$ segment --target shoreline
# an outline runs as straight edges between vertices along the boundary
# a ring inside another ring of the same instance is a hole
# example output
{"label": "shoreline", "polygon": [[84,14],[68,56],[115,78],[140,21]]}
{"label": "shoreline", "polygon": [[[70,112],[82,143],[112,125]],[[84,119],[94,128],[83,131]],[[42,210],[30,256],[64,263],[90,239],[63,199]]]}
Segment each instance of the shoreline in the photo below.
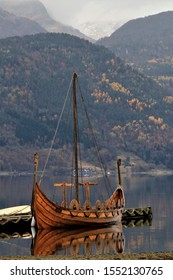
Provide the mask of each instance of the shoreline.
{"label": "shoreline", "polygon": [[0,260],[74,260],[123,260],[173,260],[173,252],[169,251],[171,252],[157,252],[133,253],[113,254],[92,255],[88,255],[82,256],[84,255],[70,256],[54,256],[56,255],[45,256],[0,256]]}

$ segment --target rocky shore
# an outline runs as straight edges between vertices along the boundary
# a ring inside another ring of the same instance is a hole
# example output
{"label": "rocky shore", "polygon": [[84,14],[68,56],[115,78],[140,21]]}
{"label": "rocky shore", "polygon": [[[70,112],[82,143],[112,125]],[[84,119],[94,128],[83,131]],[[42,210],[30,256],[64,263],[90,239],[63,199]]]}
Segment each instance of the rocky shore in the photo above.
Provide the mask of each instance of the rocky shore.
{"label": "rocky shore", "polygon": [[44,257],[38,256],[39,257],[31,256],[6,256],[0,257],[1,260],[173,260],[173,252],[155,252],[153,253],[136,253],[130,254],[132,253],[114,254],[92,255],[80,256],[81,255],[73,256],[48,256]]}

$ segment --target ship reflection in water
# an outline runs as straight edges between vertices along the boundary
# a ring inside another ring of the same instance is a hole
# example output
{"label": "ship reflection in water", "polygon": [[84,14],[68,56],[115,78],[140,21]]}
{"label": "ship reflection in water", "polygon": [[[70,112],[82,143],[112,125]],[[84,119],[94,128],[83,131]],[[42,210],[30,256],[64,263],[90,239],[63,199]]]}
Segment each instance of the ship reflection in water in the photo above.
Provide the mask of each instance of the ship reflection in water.
{"label": "ship reflection in water", "polygon": [[61,255],[72,255],[70,256],[93,254],[106,254],[110,252],[115,253],[120,253],[124,252],[125,241],[124,236],[122,229],[122,223],[110,227],[90,229],[68,229],[38,230],[34,239],[33,240],[32,245],[31,254],[35,256]]}
{"label": "ship reflection in water", "polygon": [[32,255],[36,256],[65,255],[69,256],[84,255],[94,255],[107,254],[111,253],[114,254],[119,253],[123,253],[125,249],[125,239],[123,231],[123,227],[149,226],[151,225],[151,221],[145,220],[132,221],[132,220],[128,222],[119,223],[110,227],[87,229],[77,228],[79,229],[57,229],[45,230],[47,229],[37,231],[35,237],[32,241],[31,252]]}

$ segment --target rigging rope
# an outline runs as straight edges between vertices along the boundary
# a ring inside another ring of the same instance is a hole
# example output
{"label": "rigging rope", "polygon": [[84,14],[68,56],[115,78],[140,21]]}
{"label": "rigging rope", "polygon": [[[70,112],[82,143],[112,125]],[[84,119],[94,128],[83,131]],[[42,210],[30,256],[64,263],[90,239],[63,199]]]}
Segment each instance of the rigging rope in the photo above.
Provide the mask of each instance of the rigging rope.
{"label": "rigging rope", "polygon": [[43,170],[39,181],[39,185],[40,185],[44,176],[45,171],[50,157],[50,155],[52,151],[53,147],[56,137],[59,127],[61,120],[65,107],[67,101],[71,86],[72,82],[72,79],[71,79],[68,90],[66,96],[62,110],[60,115],[56,129],[54,135],[51,145],[51,146],[49,150],[48,154]]}
{"label": "rigging rope", "polygon": [[[103,172],[104,168],[104,165],[99,153],[99,151],[95,135],[94,136],[93,130],[89,117],[85,104],[84,99],[79,82],[78,78],[77,77],[77,82],[83,105],[87,119],[89,124],[90,130],[92,133],[93,139],[96,147],[97,155],[98,156],[102,169],[101,167],[104,177],[103,175],[104,180],[106,179],[105,185],[109,194],[109,190],[110,189],[112,193],[112,187],[107,176],[106,172]],[[72,83],[73,79],[73,77],[72,77],[69,85],[64,103],[62,108],[58,122],[53,138],[46,160],[42,173],[40,177],[39,184],[40,185],[44,176],[47,165],[54,145],[58,130],[59,130],[60,123],[65,109],[68,98]],[[107,186],[106,182],[108,183],[109,187]]]}
{"label": "rigging rope", "polygon": [[92,133],[92,138],[93,136],[94,143],[96,147],[97,155],[100,162],[102,172],[104,180],[105,180],[105,177],[107,181],[105,181],[105,183],[107,190],[110,196],[110,192],[108,188],[107,187],[106,182],[107,182],[109,187],[112,193],[113,191],[113,190],[109,180],[107,174],[105,170],[103,161],[100,155],[98,146],[96,138],[93,132],[92,124],[91,124],[87,110],[84,100],[84,99],[81,88],[79,83],[78,76],[77,78],[78,86],[81,97],[82,103],[83,101],[83,105],[85,112],[88,122],[90,129]]}

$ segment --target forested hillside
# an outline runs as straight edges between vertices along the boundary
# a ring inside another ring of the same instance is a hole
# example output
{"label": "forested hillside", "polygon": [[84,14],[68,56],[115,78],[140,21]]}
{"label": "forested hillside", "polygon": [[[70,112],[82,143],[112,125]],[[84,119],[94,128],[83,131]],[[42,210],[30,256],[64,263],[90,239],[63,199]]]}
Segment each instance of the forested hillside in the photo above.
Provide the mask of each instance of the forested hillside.
{"label": "forested hillside", "polygon": [[[0,39],[0,125],[1,133],[0,138],[1,170],[12,168],[18,170],[31,168],[33,151],[47,149],[50,145],[71,77],[75,70],[78,74],[81,88],[86,100],[91,118],[104,159],[108,162],[115,161],[115,157],[121,153],[131,153],[137,155],[147,162],[165,165],[172,168],[173,160],[172,156],[173,146],[172,138],[173,134],[172,120],[173,116],[171,103],[173,99],[170,92],[124,63],[105,47],[97,46],[80,38],[64,34],[50,34],[46,33],[30,36]],[[83,147],[87,149],[86,142]],[[88,157],[88,161],[92,160]]]}
{"label": "forested hillside", "polygon": [[98,41],[98,43],[107,47],[129,64],[133,65],[146,75],[147,75],[153,78],[159,83],[160,83],[173,91],[173,58],[172,54],[173,46],[173,11],[169,11],[154,15],[129,21],[116,31],[109,37],[104,38]]}

